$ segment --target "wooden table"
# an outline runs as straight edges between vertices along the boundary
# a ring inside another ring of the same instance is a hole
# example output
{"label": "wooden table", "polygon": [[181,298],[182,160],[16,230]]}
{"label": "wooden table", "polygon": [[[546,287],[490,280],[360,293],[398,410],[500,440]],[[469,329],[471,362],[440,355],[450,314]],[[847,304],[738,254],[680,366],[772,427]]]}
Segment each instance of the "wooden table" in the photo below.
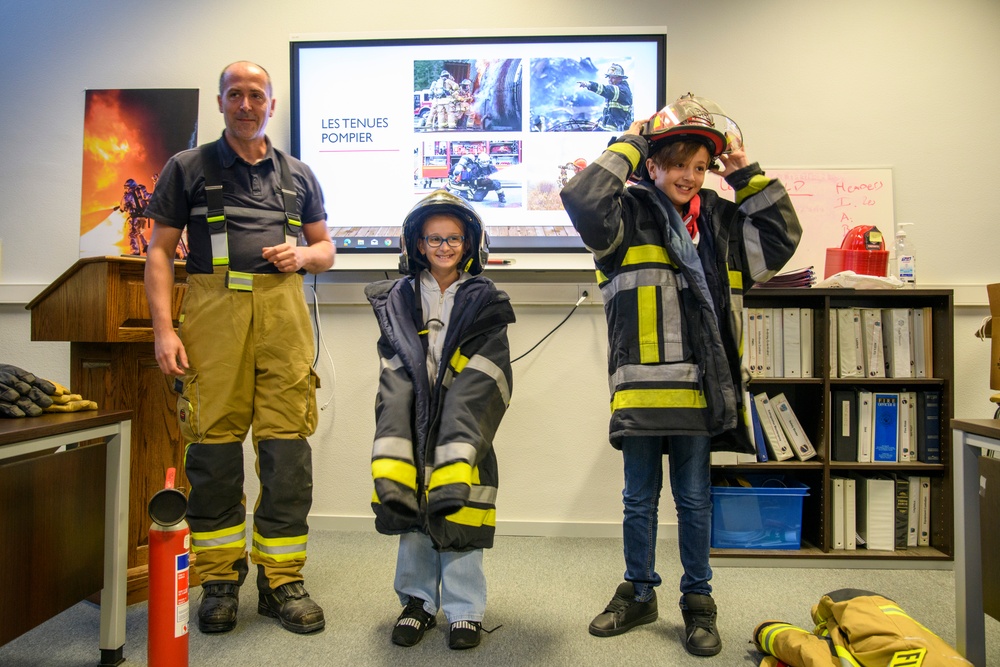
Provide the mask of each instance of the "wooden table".
{"label": "wooden table", "polygon": [[956,615],[956,648],[976,667],[985,667],[985,628],[983,602],[978,461],[982,449],[1000,451],[1000,420],[981,419],[959,420],[952,420],[955,466],[955,532],[956,538],[955,563]]}
{"label": "wooden table", "polygon": [[[124,663],[129,483],[132,411],[125,410],[101,410],[70,413],[49,413],[36,418],[0,419],[0,493],[5,501],[0,517],[0,552],[4,557],[3,586],[0,591],[0,645],[99,591],[101,595],[100,628],[100,666]],[[76,446],[93,440],[100,443]]]}

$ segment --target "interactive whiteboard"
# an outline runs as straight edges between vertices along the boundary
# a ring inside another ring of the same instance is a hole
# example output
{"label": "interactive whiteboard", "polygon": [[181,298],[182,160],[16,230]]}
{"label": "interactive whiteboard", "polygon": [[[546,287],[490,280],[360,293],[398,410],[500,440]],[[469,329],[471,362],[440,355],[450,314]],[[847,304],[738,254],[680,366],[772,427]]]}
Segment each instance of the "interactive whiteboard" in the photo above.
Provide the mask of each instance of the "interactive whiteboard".
{"label": "interactive whiteboard", "polygon": [[[894,219],[892,173],[890,168],[831,168],[827,169],[765,169],[766,176],[780,179],[791,197],[803,229],[800,245],[784,270],[792,270],[813,265],[818,277],[823,277],[826,249],[839,247],[847,231],[858,225],[875,225],[883,234],[887,250],[891,250],[894,237]],[[722,196],[730,200],[735,198],[731,187],[714,174],[709,174],[704,186],[714,189]]]}

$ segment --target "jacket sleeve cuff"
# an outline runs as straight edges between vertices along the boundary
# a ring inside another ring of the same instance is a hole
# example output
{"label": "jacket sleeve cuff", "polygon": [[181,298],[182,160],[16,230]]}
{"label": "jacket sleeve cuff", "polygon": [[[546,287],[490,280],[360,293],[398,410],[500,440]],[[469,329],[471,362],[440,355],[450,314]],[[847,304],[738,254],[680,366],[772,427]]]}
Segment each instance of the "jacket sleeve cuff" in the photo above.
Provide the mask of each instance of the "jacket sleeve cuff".
{"label": "jacket sleeve cuff", "polygon": [[442,517],[454,514],[466,506],[470,493],[470,487],[465,484],[449,484],[449,485],[433,489],[428,493],[428,515],[436,517]]}
{"label": "jacket sleeve cuff", "polygon": [[755,176],[764,175],[764,173],[757,162],[755,162],[734,172],[725,179],[729,185],[733,187],[734,191],[739,191],[745,188]]}

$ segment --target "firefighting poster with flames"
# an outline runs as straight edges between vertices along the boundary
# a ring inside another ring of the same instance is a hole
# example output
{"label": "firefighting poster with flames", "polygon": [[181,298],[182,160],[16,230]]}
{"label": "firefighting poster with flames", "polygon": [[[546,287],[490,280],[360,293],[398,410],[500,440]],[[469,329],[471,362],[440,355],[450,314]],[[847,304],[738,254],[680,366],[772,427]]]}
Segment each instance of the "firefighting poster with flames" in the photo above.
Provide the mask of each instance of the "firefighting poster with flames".
{"label": "firefighting poster with flames", "polygon": [[[83,154],[80,232],[80,257],[105,256],[110,255],[145,256],[151,232],[151,221],[143,216],[160,170],[172,154],[197,146],[198,89],[116,89],[118,90],[86,90]],[[186,232],[178,249],[178,260],[186,257]]]}

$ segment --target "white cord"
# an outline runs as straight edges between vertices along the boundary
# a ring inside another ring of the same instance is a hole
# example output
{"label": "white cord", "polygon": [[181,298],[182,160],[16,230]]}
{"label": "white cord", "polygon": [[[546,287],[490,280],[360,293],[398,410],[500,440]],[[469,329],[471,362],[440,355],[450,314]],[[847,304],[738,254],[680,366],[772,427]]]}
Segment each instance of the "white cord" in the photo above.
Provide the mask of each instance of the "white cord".
{"label": "white cord", "polygon": [[318,304],[318,294],[314,285],[309,285],[310,290],[312,291],[313,301],[314,316],[313,320],[317,337],[329,361],[332,378],[329,397],[325,403],[320,407],[320,411],[325,411],[335,397],[335,390],[337,382],[336,371],[332,356],[325,341],[320,324]]}
{"label": "white cord", "polygon": [[987,338],[986,333],[986,329],[987,325],[991,322],[992,316],[987,316],[982,319],[981,324],[978,330],[975,335],[978,338],[985,341]]}

